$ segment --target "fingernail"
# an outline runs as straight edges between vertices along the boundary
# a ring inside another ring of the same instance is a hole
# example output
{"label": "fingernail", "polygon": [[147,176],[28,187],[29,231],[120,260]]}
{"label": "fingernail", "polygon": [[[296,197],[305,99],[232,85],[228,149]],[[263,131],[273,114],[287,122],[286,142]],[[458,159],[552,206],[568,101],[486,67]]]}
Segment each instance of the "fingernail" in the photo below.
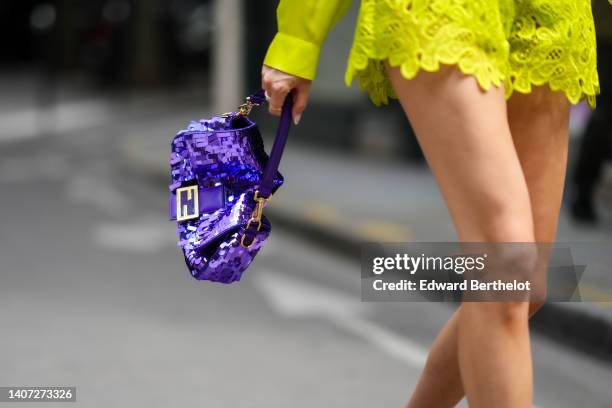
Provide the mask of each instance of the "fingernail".
{"label": "fingernail", "polygon": [[301,119],[301,114],[297,114],[297,116],[296,114],[293,121],[295,125],[298,125]]}

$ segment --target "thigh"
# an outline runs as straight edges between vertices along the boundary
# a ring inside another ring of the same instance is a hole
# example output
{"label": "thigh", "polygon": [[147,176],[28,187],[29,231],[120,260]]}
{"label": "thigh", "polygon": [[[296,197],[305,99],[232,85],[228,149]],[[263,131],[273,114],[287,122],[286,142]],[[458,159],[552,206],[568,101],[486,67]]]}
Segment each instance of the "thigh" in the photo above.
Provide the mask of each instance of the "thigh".
{"label": "thigh", "polygon": [[438,71],[433,73],[421,71],[411,80],[404,79],[398,68],[387,68],[388,74],[395,91],[414,129],[427,161],[437,181],[457,230],[458,238],[463,241],[531,241],[533,234],[531,212],[528,191],[508,125],[504,89],[493,87],[487,92],[483,92],[473,77],[465,76],[453,66],[444,66]]}
{"label": "thigh", "polygon": [[514,93],[508,101],[508,120],[514,142],[528,188],[533,217],[535,240],[542,242],[551,242],[555,240],[559,213],[562,199],[567,163],[569,126],[569,103],[567,98],[562,92],[552,92],[548,86],[533,87],[531,94]]}

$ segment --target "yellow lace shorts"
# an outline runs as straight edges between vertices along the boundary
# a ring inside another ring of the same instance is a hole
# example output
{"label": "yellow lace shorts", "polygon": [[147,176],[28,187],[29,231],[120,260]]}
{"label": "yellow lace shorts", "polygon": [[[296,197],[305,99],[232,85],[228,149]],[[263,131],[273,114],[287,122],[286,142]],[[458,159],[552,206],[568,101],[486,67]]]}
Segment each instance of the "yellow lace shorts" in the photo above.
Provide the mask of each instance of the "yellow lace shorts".
{"label": "yellow lace shorts", "polygon": [[402,75],[409,80],[420,70],[437,71],[442,64],[456,65],[465,74],[474,76],[481,87],[487,91],[492,86],[504,85],[507,99],[514,91],[530,93],[532,85],[548,84],[552,90],[561,90],[574,105],[585,97],[591,106],[595,107],[595,95],[600,92],[596,63],[596,40],[590,0],[362,0],[354,39],[345,76],[347,86],[356,77],[361,88],[367,91],[375,104],[388,103],[388,97],[396,97],[385,72],[383,61],[388,58],[391,65],[400,67]]}

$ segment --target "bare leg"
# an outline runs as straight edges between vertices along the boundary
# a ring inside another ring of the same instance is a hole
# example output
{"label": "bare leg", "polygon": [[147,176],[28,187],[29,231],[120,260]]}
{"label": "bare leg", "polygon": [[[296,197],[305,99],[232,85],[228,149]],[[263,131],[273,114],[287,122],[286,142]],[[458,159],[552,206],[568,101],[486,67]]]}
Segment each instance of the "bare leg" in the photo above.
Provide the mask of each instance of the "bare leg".
{"label": "bare leg", "polygon": [[[473,78],[464,76],[453,67],[446,67],[435,73],[420,72],[414,80],[406,81],[397,69],[388,69],[391,81],[403,107],[413,126],[428,163],[438,183],[461,241],[494,242],[534,242],[534,232],[529,193],[509,128],[503,90],[495,88],[488,92],[482,92]],[[520,302],[483,303],[476,302],[463,304],[456,318],[458,322],[450,334],[456,333],[460,377],[471,407],[531,407],[532,391],[531,360],[528,329],[528,303]],[[438,406],[430,400],[422,406]],[[445,350],[452,352],[452,344]],[[482,358],[483,353],[491,358]]]}
{"label": "bare leg", "polygon": [[548,86],[534,88],[531,94],[516,93],[508,100],[508,118],[515,145],[529,189],[537,242],[550,242],[555,241],[566,173],[569,132],[569,102],[563,93],[551,91]]}
{"label": "bare leg", "polygon": [[[535,239],[539,242],[551,242],[555,238],[564,180],[567,154],[569,105],[563,94],[551,91],[546,87],[536,87],[530,95],[515,94],[508,103],[508,118],[518,156],[528,185],[535,229]],[[463,397],[464,393],[459,370],[457,347],[457,330],[458,314],[456,313],[442,329],[432,346],[428,360],[408,407],[452,407]],[[529,310],[530,316],[541,306],[541,302],[531,302]]]}

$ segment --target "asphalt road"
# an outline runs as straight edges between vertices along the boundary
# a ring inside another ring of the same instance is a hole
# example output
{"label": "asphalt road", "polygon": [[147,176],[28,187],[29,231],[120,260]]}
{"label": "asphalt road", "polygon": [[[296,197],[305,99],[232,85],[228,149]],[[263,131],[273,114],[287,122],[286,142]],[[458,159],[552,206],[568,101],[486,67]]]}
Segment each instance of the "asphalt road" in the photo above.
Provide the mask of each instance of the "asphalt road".
{"label": "asphalt road", "polygon": [[[0,235],[0,386],[76,385],[77,389],[77,407],[401,407],[408,398],[431,341],[452,310],[446,305],[429,303],[391,304],[360,303],[359,298],[359,264],[303,241],[296,233],[277,229],[241,282],[227,287],[193,280],[186,271],[175,243],[174,225],[166,220],[166,189],[124,170],[117,158],[118,124],[109,124],[20,140],[8,139],[0,145],[0,187],[2,191]],[[533,335],[537,406],[542,407],[612,407],[612,366]],[[0,404],[4,406],[25,407],[29,404]]]}

